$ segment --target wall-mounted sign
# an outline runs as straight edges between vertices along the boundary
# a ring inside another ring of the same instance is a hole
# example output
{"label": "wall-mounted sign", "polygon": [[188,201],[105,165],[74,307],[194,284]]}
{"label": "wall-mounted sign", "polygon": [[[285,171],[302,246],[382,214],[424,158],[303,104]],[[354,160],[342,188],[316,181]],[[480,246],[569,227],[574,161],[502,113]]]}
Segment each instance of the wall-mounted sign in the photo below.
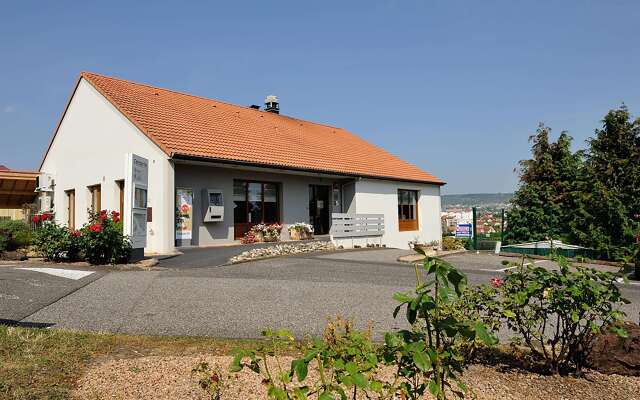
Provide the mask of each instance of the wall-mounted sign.
{"label": "wall-mounted sign", "polygon": [[128,152],[125,163],[126,167],[125,186],[125,212],[127,216],[124,220],[124,227],[125,233],[130,237],[133,249],[141,249],[147,246],[147,199],[148,185],[149,163],[147,159]]}
{"label": "wall-mounted sign", "polygon": [[192,189],[182,188],[176,188],[176,223],[175,236],[176,240],[192,240],[193,215],[193,193]]}
{"label": "wall-mounted sign", "polygon": [[455,236],[458,238],[471,238],[472,236],[472,224],[457,224],[456,227]]}

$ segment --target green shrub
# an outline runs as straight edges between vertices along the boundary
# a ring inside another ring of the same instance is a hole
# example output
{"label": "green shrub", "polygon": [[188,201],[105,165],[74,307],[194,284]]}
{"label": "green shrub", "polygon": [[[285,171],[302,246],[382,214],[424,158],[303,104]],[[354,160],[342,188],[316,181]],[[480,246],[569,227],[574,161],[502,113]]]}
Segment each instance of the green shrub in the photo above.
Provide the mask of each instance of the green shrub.
{"label": "green shrub", "polygon": [[69,230],[65,227],[57,224],[52,217],[48,217],[46,213],[41,217],[42,225],[34,232],[33,239],[33,244],[36,250],[45,260],[52,261],[62,261],[66,256],[69,249],[71,239]]}
{"label": "green shrub", "polygon": [[118,213],[114,211],[110,213],[105,210],[90,215],[90,223],[75,231],[70,231],[67,227],[58,225],[50,215],[44,214],[35,222],[41,222],[41,226],[35,232],[33,241],[37,251],[48,261],[75,261],[84,259],[92,264],[115,264],[127,261],[131,253],[131,245],[129,240],[122,232],[122,224]]}
{"label": "green shrub", "polygon": [[616,282],[621,276],[618,274],[570,265],[562,256],[556,259],[559,266],[557,271],[533,266],[532,262],[522,263],[515,269],[508,271],[504,279],[494,278],[493,286],[501,300],[502,316],[508,327],[516,332],[533,353],[543,359],[552,373],[563,374],[574,371],[580,373],[591,348],[594,337],[608,328],[624,337],[627,333],[617,326],[624,314],[618,307],[629,302],[622,297]]}
{"label": "green shrub", "polygon": [[129,258],[132,249],[130,241],[123,233],[122,224],[118,212],[114,211],[110,213],[106,209],[90,216],[90,224],[86,225],[81,229],[80,240],[83,256],[90,264],[116,264],[126,262]]}
{"label": "green shrub", "polygon": [[464,249],[465,247],[465,242],[463,239],[450,236],[444,236],[442,242],[442,249],[445,251],[457,250]]}
{"label": "green shrub", "polygon": [[19,249],[28,247],[31,242],[31,233],[27,224],[22,221],[16,220],[2,220],[0,223],[0,252],[7,251],[14,251]]}
{"label": "green shrub", "polygon": [[394,311],[394,318],[404,307],[407,320],[413,329],[385,334],[384,359],[386,364],[398,366],[399,394],[405,398],[418,399],[428,392],[438,399],[444,399],[446,390],[451,390],[458,398],[463,398],[467,388],[460,379],[466,367],[465,347],[477,343],[491,345],[497,343],[495,335],[489,332],[484,323],[478,318],[473,319],[469,316],[455,311],[456,306],[467,287],[467,280],[465,276],[444,260],[427,257],[423,264],[426,275],[423,281],[416,263],[417,286],[413,293],[398,293],[393,297],[401,303]]}

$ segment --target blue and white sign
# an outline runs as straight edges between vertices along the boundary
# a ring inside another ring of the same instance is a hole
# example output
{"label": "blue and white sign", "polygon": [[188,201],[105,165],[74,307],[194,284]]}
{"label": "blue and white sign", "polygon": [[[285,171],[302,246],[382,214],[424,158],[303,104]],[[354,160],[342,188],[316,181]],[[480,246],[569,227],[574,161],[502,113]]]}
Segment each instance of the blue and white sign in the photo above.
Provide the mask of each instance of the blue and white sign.
{"label": "blue and white sign", "polygon": [[455,234],[456,238],[471,238],[472,236],[472,224],[457,224]]}

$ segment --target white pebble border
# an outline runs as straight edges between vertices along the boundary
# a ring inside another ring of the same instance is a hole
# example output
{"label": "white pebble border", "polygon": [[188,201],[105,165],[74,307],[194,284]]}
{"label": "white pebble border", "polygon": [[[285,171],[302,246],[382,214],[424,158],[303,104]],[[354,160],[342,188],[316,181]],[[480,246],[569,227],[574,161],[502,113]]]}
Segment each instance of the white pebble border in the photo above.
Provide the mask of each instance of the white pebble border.
{"label": "white pebble border", "polygon": [[296,242],[279,244],[257,248],[243,252],[240,254],[229,259],[229,263],[233,264],[236,263],[258,259],[285,255],[289,255],[334,250],[335,248],[332,242],[326,241],[313,241],[311,242]]}

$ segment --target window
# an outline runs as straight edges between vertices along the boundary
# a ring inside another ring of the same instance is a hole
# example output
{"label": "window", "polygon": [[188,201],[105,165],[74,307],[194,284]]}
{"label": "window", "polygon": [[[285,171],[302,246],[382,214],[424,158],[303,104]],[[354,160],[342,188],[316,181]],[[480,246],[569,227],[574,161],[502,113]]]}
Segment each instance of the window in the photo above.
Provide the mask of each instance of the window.
{"label": "window", "polygon": [[273,183],[251,182],[235,180],[234,185],[233,197],[234,205],[234,223],[249,223],[253,224],[262,223],[274,223],[279,221],[278,185]]}
{"label": "window", "polygon": [[147,191],[145,188],[135,187],[134,194],[134,202],[133,207],[136,208],[147,208]]}
{"label": "window", "polygon": [[260,223],[275,223],[280,220],[279,197],[279,188],[277,184],[273,183],[249,181],[235,180],[233,190],[235,237],[240,238],[254,225]]}
{"label": "window", "polygon": [[118,197],[119,207],[118,212],[120,213],[120,217],[123,218],[124,216],[124,180],[117,180],[116,183],[118,190]]}
{"label": "window", "polygon": [[418,231],[418,191],[412,190],[398,189],[398,209],[399,231]]}
{"label": "window", "polygon": [[101,209],[101,185],[96,185],[90,186],[88,187],[90,194],[90,208],[92,212],[96,213],[100,211]]}
{"label": "window", "polygon": [[75,190],[67,190],[65,192],[66,196],[67,208],[66,210],[67,214],[67,227],[70,229],[75,229]]}

